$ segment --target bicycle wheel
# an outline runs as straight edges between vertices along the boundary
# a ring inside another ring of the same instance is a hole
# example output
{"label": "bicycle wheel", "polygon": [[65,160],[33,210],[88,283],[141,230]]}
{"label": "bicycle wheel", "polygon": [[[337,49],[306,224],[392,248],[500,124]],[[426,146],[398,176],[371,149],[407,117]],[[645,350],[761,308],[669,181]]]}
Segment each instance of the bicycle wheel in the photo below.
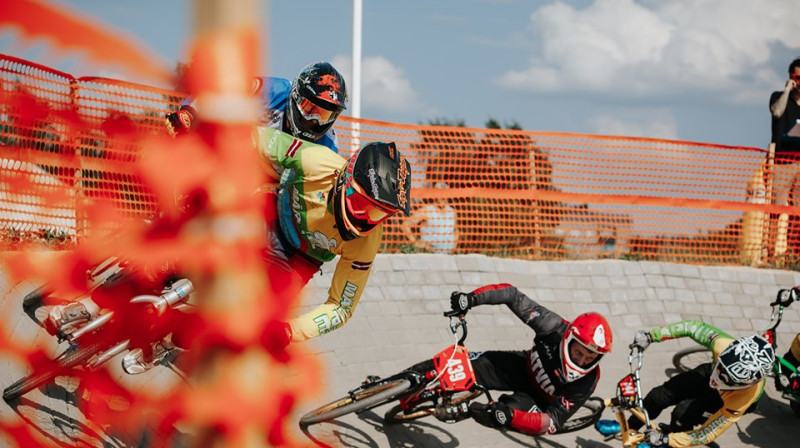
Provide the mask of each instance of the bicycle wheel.
{"label": "bicycle wheel", "polygon": [[[405,410],[398,404],[387,411],[384,416],[384,420],[388,423],[400,423],[418,419],[433,414],[435,407],[433,398],[422,400],[414,404],[406,410]],[[469,391],[457,392],[452,395],[451,400],[452,405],[470,401],[482,394],[481,391]]]}
{"label": "bicycle wheel", "polygon": [[34,372],[10,385],[3,392],[3,399],[8,402],[14,400],[36,388],[51,381],[56,377],[63,374],[67,370],[83,364],[93,356],[101,351],[106,345],[99,342],[95,342],[84,346],[71,346],[55,359],[40,367],[34,369]]}
{"label": "bicycle wheel", "polygon": [[713,355],[711,351],[701,346],[697,346],[684,349],[677,352],[673,357],[672,361],[675,368],[682,372],[689,371],[702,364],[708,363],[713,361]]}
{"label": "bicycle wheel", "polygon": [[357,392],[334,401],[309,412],[300,418],[300,425],[304,426],[334,419],[350,413],[367,409],[389,401],[410,388],[411,383],[408,379],[402,378],[389,381],[379,381]]}
{"label": "bicycle wheel", "polygon": [[605,408],[604,404],[604,400],[598,397],[590,397],[555,433],[558,434],[576,431],[591,426],[599,420]]}

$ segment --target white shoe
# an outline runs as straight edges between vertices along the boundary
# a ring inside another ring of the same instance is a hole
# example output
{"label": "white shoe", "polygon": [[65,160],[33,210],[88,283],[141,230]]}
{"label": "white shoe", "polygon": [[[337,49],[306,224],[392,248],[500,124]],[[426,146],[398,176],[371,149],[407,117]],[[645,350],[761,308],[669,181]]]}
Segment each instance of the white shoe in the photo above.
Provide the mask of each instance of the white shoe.
{"label": "white shoe", "polygon": [[172,351],[176,349],[175,345],[165,340],[160,340],[152,343],[152,355],[147,360],[142,349],[137,348],[130,351],[122,358],[122,368],[127,374],[134,375],[140,374],[149,370],[156,365],[159,365]]}

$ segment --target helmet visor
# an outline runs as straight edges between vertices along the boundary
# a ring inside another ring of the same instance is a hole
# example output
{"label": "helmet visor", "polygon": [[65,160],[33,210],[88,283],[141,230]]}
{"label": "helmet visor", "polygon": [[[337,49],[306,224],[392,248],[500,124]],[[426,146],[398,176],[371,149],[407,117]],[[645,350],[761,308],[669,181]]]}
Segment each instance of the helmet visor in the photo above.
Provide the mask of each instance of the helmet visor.
{"label": "helmet visor", "polygon": [[355,220],[355,224],[360,221],[365,224],[367,228],[374,226],[386,220],[397,211],[387,207],[370,198],[361,188],[357,183],[353,182],[345,189],[345,203],[347,211]]}
{"label": "helmet visor", "polygon": [[331,123],[336,120],[341,110],[330,110],[322,107],[299,95],[295,95],[299,98],[296,98],[297,109],[304,119],[308,121],[316,121],[319,125],[323,125]]}

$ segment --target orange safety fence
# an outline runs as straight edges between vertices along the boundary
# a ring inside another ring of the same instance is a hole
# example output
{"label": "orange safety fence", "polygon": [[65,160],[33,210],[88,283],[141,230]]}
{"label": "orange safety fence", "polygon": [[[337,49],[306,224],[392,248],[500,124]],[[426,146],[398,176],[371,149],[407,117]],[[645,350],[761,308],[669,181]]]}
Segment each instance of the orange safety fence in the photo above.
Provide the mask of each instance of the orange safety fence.
{"label": "orange safety fence", "polygon": [[[709,264],[793,265],[800,257],[798,166],[793,156],[772,156],[768,150],[642,138],[398,124],[341,117],[336,126],[341,154],[348,156],[355,147],[374,140],[393,141],[413,164],[412,217],[395,217],[386,224],[383,252],[477,253],[527,259],[577,259],[622,258]],[[132,170],[144,135],[163,132],[163,114],[177,109],[184,94],[111,79],[80,78],[13,57],[0,55],[0,227],[5,234],[3,245],[32,237],[73,240],[92,231],[76,205],[77,199],[104,198],[130,218],[147,218],[156,212],[155,199]]]}

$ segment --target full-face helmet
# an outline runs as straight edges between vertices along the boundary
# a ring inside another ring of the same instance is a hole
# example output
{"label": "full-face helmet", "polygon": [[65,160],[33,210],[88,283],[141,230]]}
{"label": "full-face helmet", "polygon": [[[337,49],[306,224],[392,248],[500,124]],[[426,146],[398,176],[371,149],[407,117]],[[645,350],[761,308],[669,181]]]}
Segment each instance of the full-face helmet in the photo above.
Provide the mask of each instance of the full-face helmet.
{"label": "full-face helmet", "polygon": [[338,230],[344,240],[349,240],[369,234],[381,223],[398,212],[410,215],[411,164],[398,152],[394,143],[373,142],[366,145],[352,156],[337,179],[332,200]]}
{"label": "full-face helmet", "polygon": [[[592,371],[596,367],[603,355],[611,351],[613,336],[610,326],[603,316],[594,312],[588,312],[580,315],[569,324],[563,337],[560,352],[562,364],[562,370],[567,382],[576,380]],[[592,358],[587,360],[576,358],[576,354]]]}
{"label": "full-face helmet", "polygon": [[710,387],[721,390],[729,390],[744,389],[761,380],[768,374],[775,360],[775,352],[773,346],[761,336],[753,335],[740,338],[731,343],[726,349],[721,352],[713,368],[709,382]]}
{"label": "full-face helmet", "polygon": [[339,72],[330,64],[326,62],[318,62],[305,67],[293,82],[290,90],[288,107],[286,113],[286,123],[291,134],[299,138],[313,142],[317,141],[331,128],[341,112],[346,108],[347,95],[345,81]]}

